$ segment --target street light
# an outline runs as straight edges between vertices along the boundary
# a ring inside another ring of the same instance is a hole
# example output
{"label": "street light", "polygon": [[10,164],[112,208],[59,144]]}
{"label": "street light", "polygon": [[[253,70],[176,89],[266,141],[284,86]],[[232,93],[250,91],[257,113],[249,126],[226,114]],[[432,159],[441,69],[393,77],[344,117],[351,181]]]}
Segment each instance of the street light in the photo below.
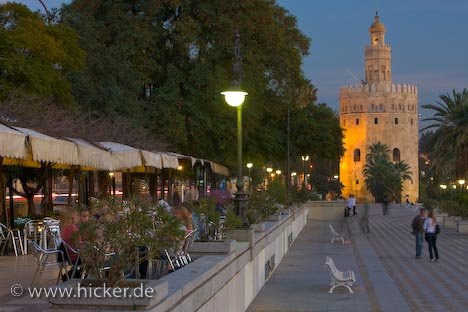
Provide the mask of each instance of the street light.
{"label": "street light", "polygon": [[303,187],[305,190],[306,182],[306,169],[305,162],[309,160],[309,156],[307,155],[301,157],[303,161]]}
{"label": "street light", "polygon": [[461,179],[457,181],[460,185],[461,186],[463,187],[464,183],[465,185],[465,180],[463,179]]}
{"label": "street light", "polygon": [[334,175],[334,179],[338,179],[340,177],[338,175]]}
{"label": "street light", "polygon": [[250,162],[246,164],[247,169],[248,167],[249,174],[249,178],[250,182],[252,181],[251,174],[251,168],[253,167],[253,163],[250,163]]}
{"label": "street light", "polygon": [[444,190],[447,189],[447,185],[442,184],[441,183],[440,188]]}
{"label": "street light", "polygon": [[233,73],[235,78],[231,83],[229,89],[221,93],[225,98],[227,104],[237,109],[237,181],[236,186],[237,190],[236,197],[236,204],[237,214],[244,220],[244,225],[248,226],[248,221],[245,210],[246,206],[247,196],[243,191],[244,186],[243,181],[243,175],[242,171],[243,167],[242,156],[242,105],[245,99],[245,97],[248,93],[242,90],[240,87],[242,68],[240,50],[240,36],[238,31],[236,29],[235,38],[235,47],[234,52],[235,62],[233,68]]}

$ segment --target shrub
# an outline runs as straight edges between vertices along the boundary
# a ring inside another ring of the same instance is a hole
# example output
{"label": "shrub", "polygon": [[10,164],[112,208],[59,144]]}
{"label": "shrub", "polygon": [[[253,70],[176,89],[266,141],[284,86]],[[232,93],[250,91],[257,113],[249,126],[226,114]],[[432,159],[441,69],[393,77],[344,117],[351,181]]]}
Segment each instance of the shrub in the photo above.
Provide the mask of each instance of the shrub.
{"label": "shrub", "polygon": [[[151,205],[145,202],[120,202],[111,198],[103,200],[94,200],[91,207],[92,210],[99,213],[100,217],[79,224],[78,231],[74,236],[75,244],[79,249],[85,271],[95,279],[96,286],[101,286],[105,283],[111,287],[123,285],[125,273],[134,268],[138,250],[142,247],[148,247],[148,251],[140,261],[150,258],[155,258],[165,249],[176,247],[183,238],[184,233],[180,228],[180,222],[167,213],[163,207]],[[116,253],[112,256],[104,256],[109,252]],[[107,266],[111,266],[109,270],[102,270]]]}
{"label": "shrub", "polygon": [[197,228],[200,232],[200,241],[207,241],[214,237],[216,232],[220,230],[220,213],[215,210],[216,206],[216,202],[214,198],[210,197],[204,197],[199,200],[198,204],[194,206],[194,211],[200,219],[201,224],[201,228]]}

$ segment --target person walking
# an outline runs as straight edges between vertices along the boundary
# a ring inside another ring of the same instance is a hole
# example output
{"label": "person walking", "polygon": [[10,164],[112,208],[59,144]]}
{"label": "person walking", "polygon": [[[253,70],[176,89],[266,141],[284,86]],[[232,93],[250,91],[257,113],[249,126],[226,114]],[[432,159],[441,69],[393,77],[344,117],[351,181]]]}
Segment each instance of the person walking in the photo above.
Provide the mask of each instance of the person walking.
{"label": "person walking", "polygon": [[349,217],[350,215],[350,211],[353,206],[353,197],[355,197],[351,194],[350,194],[347,201],[347,205],[345,211],[345,217]]}
{"label": "person walking", "polygon": [[423,227],[425,231],[425,237],[428,244],[429,249],[430,261],[434,263],[434,255],[435,257],[435,261],[439,262],[439,256],[438,249],[436,244],[437,238],[437,225],[438,227],[434,213],[432,209],[428,214],[428,217],[425,219]]}
{"label": "person walking", "polygon": [[367,201],[367,199],[364,204],[363,214],[360,221],[361,226],[361,230],[366,234],[368,234],[370,233],[369,222],[369,205]]}
{"label": "person walking", "polygon": [[412,225],[413,235],[415,236],[416,246],[416,259],[422,259],[421,254],[423,243],[425,230],[424,229],[424,223],[426,215],[426,210],[425,208],[421,208],[418,215],[413,218]]}
{"label": "person walking", "polygon": [[353,212],[353,216],[355,216],[359,213],[356,212],[356,208],[357,202],[355,197],[353,194],[352,199],[352,204]]}

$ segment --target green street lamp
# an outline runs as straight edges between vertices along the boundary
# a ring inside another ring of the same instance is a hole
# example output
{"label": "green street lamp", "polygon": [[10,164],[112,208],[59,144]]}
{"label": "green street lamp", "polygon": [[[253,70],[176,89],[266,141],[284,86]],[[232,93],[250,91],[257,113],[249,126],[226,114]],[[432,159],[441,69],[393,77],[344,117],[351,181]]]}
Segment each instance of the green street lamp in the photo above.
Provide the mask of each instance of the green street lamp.
{"label": "green street lamp", "polygon": [[250,182],[252,180],[251,175],[251,168],[253,167],[253,163],[250,162],[246,164],[247,169],[248,168],[249,174],[249,178]]}
{"label": "green street lamp", "polygon": [[309,160],[309,156],[307,155],[303,155],[305,156],[301,156],[301,157],[303,161],[303,187],[305,190],[306,184],[306,169],[305,162]]}
{"label": "green street lamp", "polygon": [[235,61],[233,68],[233,72],[236,79],[232,81],[228,90],[221,92],[224,97],[227,104],[237,109],[237,181],[236,186],[237,190],[236,197],[236,204],[237,214],[244,220],[244,225],[248,226],[248,220],[246,216],[246,208],[247,194],[244,193],[243,172],[242,149],[242,105],[248,93],[242,90],[240,86],[242,70],[240,50],[240,36],[238,31],[236,31],[234,39],[235,39],[235,47],[234,51]]}

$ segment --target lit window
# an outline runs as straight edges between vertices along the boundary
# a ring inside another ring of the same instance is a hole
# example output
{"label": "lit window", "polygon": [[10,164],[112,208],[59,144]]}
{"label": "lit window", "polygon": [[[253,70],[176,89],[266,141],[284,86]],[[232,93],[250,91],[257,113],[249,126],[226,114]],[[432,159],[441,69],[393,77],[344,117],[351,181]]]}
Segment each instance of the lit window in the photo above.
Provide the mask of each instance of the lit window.
{"label": "lit window", "polygon": [[354,152],[354,162],[360,162],[361,160],[361,154],[360,149],[355,149]]}

